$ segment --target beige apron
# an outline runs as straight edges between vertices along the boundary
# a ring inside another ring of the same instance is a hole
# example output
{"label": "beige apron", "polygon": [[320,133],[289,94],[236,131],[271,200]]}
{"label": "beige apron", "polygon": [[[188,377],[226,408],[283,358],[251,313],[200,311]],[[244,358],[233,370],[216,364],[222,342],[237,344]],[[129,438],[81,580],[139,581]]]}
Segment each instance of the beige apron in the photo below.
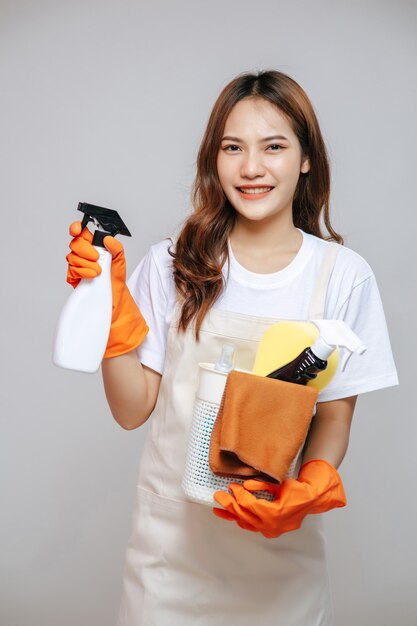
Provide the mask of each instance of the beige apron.
{"label": "beige apron", "polygon": [[[200,341],[196,343],[192,326],[179,335],[176,326],[181,306],[177,301],[168,335],[165,365],[156,406],[152,414],[141,459],[133,517],[133,530],[127,548],[122,597],[117,626],[249,626],[330,626],[332,622],[332,608],[325,553],[325,542],[321,515],[308,515],[300,529],[268,540],[262,534],[243,530],[236,523],[217,518],[210,507],[187,501],[181,486],[190,424],[198,381],[198,362],[215,362],[220,354],[223,343],[230,340],[236,345],[235,367],[251,371],[260,339],[270,325],[281,320],[211,309],[203,321]],[[310,304],[310,319],[323,318],[327,286],[340,245],[333,243],[327,246]]]}

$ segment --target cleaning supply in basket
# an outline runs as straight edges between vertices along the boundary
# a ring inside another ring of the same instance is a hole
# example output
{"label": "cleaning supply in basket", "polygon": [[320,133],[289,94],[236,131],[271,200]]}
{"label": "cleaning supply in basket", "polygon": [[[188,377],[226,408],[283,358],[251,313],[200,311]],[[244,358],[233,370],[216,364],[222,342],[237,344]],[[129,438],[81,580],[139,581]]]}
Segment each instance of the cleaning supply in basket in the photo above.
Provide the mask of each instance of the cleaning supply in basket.
{"label": "cleaning supply in basket", "polygon": [[111,272],[112,255],[104,246],[103,239],[108,235],[114,236],[119,235],[132,236],[117,211],[86,203],[80,202],[77,209],[84,213],[82,224],[83,230],[90,221],[96,226],[92,242],[99,254],[98,262],[102,268],[101,274],[94,278],[83,278],[71,294],[61,312],[56,329],[53,344],[53,363],[60,367],[88,373],[92,373],[98,370],[105,352],[112,320],[112,295]]}
{"label": "cleaning supply in basket", "polygon": [[366,350],[366,346],[344,321],[340,320],[312,320],[315,325],[320,329],[320,336],[310,347],[306,347],[295,359],[288,363],[267,374],[266,377],[294,383],[301,385],[305,385],[311,380],[316,378],[318,373],[326,369],[328,362],[327,360],[336,348],[343,348],[349,352],[342,365],[342,371],[344,371],[348,360],[353,353],[363,354]]}
{"label": "cleaning supply in basket", "polygon": [[209,467],[208,456],[211,433],[220,404],[228,374],[233,366],[235,345],[228,343],[223,345],[221,353],[215,364],[204,362],[199,363],[198,387],[196,393],[185,461],[185,468],[182,481],[182,488],[189,499],[195,502],[208,505],[214,505],[213,493],[219,489],[227,489],[228,480],[215,476]]}
{"label": "cleaning supply in basket", "polygon": [[248,372],[234,370],[229,373],[218,414],[213,428],[209,456],[209,463],[212,471],[221,476],[245,478],[249,477],[280,482],[286,477],[304,442],[311,422],[318,393],[316,389],[256,375]]}
{"label": "cleaning supply in basket", "polygon": [[[252,370],[253,374],[265,376],[294,360],[307,346],[312,346],[320,334],[317,326],[312,321],[282,320],[269,326],[263,334],[258,345]],[[317,377],[308,381],[308,386],[316,388],[319,392],[330,383],[339,366],[339,350],[335,349],[329,357],[326,369],[318,373]]]}

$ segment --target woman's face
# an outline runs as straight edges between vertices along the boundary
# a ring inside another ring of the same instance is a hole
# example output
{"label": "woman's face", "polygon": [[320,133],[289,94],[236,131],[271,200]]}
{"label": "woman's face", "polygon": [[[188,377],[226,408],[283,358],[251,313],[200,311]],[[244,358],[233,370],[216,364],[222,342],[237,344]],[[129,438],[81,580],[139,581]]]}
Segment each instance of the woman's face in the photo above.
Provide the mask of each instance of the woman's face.
{"label": "woman's face", "polygon": [[292,201],[300,173],[309,171],[309,162],[307,158],[302,162],[302,153],[299,141],[286,118],[275,105],[260,97],[251,97],[239,101],[232,109],[227,119],[217,159],[217,167],[219,179],[225,194],[237,213],[248,219],[257,221],[286,213],[292,218]]}

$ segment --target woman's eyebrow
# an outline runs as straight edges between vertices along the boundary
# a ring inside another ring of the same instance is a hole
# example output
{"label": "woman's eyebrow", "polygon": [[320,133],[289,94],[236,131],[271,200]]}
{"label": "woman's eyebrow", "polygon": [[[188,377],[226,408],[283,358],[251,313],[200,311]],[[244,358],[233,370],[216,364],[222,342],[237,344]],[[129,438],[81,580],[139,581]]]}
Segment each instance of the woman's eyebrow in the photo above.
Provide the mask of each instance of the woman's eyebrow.
{"label": "woman's eyebrow", "polygon": [[[288,138],[282,135],[275,135],[273,136],[267,137],[260,140],[259,139],[259,143],[261,143],[267,141],[279,139],[288,141]],[[243,140],[237,137],[229,136],[224,136],[221,141],[226,140],[230,140],[235,141],[242,142]]]}

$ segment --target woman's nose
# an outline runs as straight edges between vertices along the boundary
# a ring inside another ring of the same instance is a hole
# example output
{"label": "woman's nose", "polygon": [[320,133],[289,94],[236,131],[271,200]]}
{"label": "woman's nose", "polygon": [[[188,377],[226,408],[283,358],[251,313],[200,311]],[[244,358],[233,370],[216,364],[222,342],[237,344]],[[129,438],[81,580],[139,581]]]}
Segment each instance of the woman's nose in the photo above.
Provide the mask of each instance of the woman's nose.
{"label": "woman's nose", "polygon": [[241,177],[254,177],[266,174],[265,173],[265,168],[263,163],[262,156],[258,151],[251,151],[253,152],[248,152],[244,155],[244,159],[241,163]]}

